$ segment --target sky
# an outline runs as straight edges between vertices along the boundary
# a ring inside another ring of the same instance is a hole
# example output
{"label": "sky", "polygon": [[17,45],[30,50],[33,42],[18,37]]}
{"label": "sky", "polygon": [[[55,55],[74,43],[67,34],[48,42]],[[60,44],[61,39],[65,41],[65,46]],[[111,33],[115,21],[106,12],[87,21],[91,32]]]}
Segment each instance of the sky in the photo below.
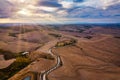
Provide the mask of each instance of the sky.
{"label": "sky", "polygon": [[0,23],[35,23],[52,24],[56,24],[75,23],[120,23],[120,0],[0,0]]}

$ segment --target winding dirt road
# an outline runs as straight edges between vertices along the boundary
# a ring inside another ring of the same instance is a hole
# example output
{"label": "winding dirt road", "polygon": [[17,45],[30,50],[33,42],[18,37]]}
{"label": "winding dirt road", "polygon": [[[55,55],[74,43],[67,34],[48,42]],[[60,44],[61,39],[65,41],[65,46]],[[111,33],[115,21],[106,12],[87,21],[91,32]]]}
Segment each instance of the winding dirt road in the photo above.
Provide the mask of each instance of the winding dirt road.
{"label": "winding dirt road", "polygon": [[[57,61],[56,65],[48,70],[44,71],[41,71],[40,78],[40,80],[48,80],[47,75],[48,77],[48,74],[62,66],[62,61],[59,55],[55,55],[52,51],[52,47],[50,50],[49,48],[49,54],[50,54],[55,57]],[[53,48],[55,48],[54,46]]]}

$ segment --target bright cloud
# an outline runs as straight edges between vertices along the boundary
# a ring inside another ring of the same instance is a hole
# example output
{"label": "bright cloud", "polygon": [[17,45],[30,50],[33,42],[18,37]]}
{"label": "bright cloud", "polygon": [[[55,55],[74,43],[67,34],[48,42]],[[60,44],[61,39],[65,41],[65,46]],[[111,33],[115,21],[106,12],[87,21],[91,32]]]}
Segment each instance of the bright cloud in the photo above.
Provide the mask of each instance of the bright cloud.
{"label": "bright cloud", "polygon": [[101,22],[103,21],[103,22],[111,21],[115,22],[120,21],[120,0],[0,0],[0,20],[6,19],[6,21],[12,21],[12,19],[14,19],[13,21],[15,21],[16,18],[17,20],[22,22],[23,19],[23,22],[27,20],[29,21],[33,21],[32,20],[36,22],[40,20],[48,22],[51,20],[53,23],[57,21],[57,22],[62,21],[62,22],[66,22],[66,20],[76,22],[74,21],[80,20],[82,22],[81,20],[85,21],[92,21],[96,19]]}
{"label": "bright cloud", "polygon": [[[88,6],[91,7],[103,9],[107,9],[108,7],[116,4],[120,4],[120,0],[63,0],[59,0],[59,1],[63,6],[65,8],[78,7],[82,7],[80,6],[84,7]],[[78,2],[76,3],[75,1],[76,1]]]}

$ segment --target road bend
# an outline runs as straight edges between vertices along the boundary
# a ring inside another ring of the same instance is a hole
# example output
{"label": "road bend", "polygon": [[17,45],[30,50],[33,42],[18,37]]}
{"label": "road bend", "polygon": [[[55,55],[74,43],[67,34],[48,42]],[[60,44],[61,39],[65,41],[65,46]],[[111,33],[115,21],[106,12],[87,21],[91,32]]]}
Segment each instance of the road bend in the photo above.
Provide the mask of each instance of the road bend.
{"label": "road bend", "polygon": [[51,47],[48,51],[48,53],[55,57],[57,61],[55,62],[57,62],[56,65],[49,69],[45,71],[41,71],[40,78],[40,80],[48,80],[48,76],[47,78],[48,74],[49,74],[53,71],[57,69],[62,66],[62,61],[60,56],[53,53],[52,50],[54,48],[56,47],[53,47],[52,49]]}

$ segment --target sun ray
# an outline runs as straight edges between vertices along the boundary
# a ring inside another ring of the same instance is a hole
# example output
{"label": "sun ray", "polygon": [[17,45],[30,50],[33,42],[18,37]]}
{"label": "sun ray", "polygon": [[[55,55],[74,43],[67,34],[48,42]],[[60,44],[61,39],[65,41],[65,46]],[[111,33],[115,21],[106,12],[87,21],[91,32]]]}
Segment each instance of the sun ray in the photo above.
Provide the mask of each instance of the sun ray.
{"label": "sun ray", "polygon": [[31,16],[32,15],[31,11],[27,10],[29,9],[23,8],[21,9],[17,12],[18,15],[27,16]]}
{"label": "sun ray", "polygon": [[26,0],[20,0],[20,2],[24,3]]}
{"label": "sun ray", "polygon": [[22,28],[21,29],[22,25],[20,24],[19,28],[18,41],[17,46],[18,44],[17,49],[18,50],[16,51],[21,52],[21,42],[22,34],[21,36]]}

